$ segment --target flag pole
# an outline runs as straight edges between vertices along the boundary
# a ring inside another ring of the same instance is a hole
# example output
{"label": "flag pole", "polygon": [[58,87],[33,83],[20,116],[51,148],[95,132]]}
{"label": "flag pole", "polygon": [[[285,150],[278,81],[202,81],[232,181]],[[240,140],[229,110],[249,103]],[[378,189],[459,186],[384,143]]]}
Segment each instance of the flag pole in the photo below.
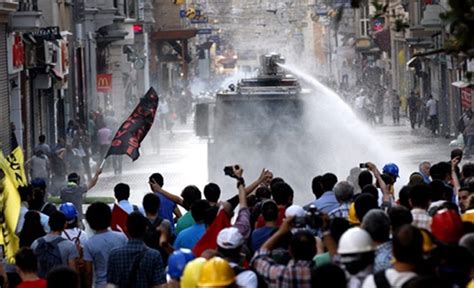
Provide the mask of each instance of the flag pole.
{"label": "flag pole", "polygon": [[101,170],[102,170],[105,164],[106,158],[104,158],[101,163],[99,167]]}

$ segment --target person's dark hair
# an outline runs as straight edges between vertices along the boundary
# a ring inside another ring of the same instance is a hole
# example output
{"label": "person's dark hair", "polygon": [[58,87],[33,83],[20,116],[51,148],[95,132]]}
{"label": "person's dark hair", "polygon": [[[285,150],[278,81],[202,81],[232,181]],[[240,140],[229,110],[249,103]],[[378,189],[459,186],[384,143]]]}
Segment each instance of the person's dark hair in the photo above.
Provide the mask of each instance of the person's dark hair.
{"label": "person's dark hair", "polygon": [[453,191],[450,187],[446,186],[446,184],[440,180],[432,180],[434,181],[430,182],[429,186],[431,189],[431,201],[433,202],[441,200],[444,200],[451,201],[452,197]]}
{"label": "person's dark hair", "polygon": [[427,209],[431,200],[431,190],[429,186],[425,184],[417,184],[412,187],[409,194],[409,197],[411,204],[412,207],[415,208]]}
{"label": "person's dark hair", "polygon": [[293,257],[295,261],[301,260],[312,261],[312,260],[316,254],[316,244],[315,239],[311,232],[306,230],[300,230],[295,233],[292,236],[290,244],[290,250]]}
{"label": "person's dark hair", "polygon": [[409,209],[403,206],[392,206],[392,207],[388,209],[388,214],[390,218],[391,226],[393,231],[397,230],[400,227],[407,224],[411,224],[413,220],[413,217]]}
{"label": "person's dark hair", "polygon": [[363,229],[367,231],[370,235],[373,241],[380,243],[384,243],[390,240],[390,219],[388,215],[382,210],[377,209],[373,209],[365,215],[361,225]]}
{"label": "person's dark hair", "polygon": [[364,171],[361,171],[358,177],[358,184],[361,189],[364,187],[368,185],[373,185],[373,176],[370,171],[366,170],[362,170]]}
{"label": "person's dark hair", "polygon": [[124,200],[128,200],[130,196],[130,186],[124,183],[118,183],[114,188],[114,195],[118,202],[119,201]]}
{"label": "person's dark hair", "polygon": [[311,187],[312,189],[312,191],[316,198],[320,198],[325,191],[323,191],[322,182],[321,184],[322,178],[322,176],[317,176],[313,178]]}
{"label": "person's dark hair", "polygon": [[376,199],[378,199],[378,191],[376,187],[374,185],[370,184],[363,187],[362,186],[361,194],[367,194],[371,195]]}
{"label": "person's dark hair", "polygon": [[142,203],[144,210],[147,214],[154,215],[156,215],[158,212],[159,207],[160,209],[160,197],[153,193],[147,193],[143,198]]}
{"label": "person's dark hair", "polygon": [[262,205],[262,215],[265,221],[268,222],[272,221],[276,221],[278,217],[278,213],[279,211],[276,203],[272,200],[266,200]]}
{"label": "person's dark hair", "polygon": [[192,215],[195,222],[200,222],[204,220],[206,216],[206,212],[210,207],[210,205],[208,201],[206,200],[199,200],[195,202],[194,203],[191,207],[191,215]]}
{"label": "person's dark hair", "polygon": [[450,175],[451,171],[451,164],[447,162],[441,162],[434,164],[430,169],[430,175],[433,180],[439,180],[443,181]]}
{"label": "person's dark hair", "polygon": [[457,158],[457,157],[461,157],[462,159],[463,154],[463,150],[459,148],[456,148],[452,150],[450,155],[451,159],[451,160]]}
{"label": "person's dark hair", "polygon": [[146,232],[147,226],[147,220],[145,216],[144,216],[139,212],[133,212],[128,216],[127,223],[127,229],[129,234],[131,238],[139,239],[143,238]]}
{"label": "person's dark hair", "polygon": [[321,179],[321,184],[324,191],[324,192],[333,190],[334,187],[338,181],[338,180],[337,176],[332,173],[327,173],[323,175]]}
{"label": "person's dark hair", "polygon": [[360,222],[362,222],[364,217],[366,213],[372,209],[378,209],[378,205],[376,197],[375,199],[372,195],[366,193],[362,193],[355,199],[354,206],[356,214]]}
{"label": "person's dark hair", "polygon": [[330,224],[329,229],[331,235],[335,242],[336,243],[338,243],[343,234],[351,227],[349,222],[346,220],[348,219],[342,218],[337,217],[330,220]]}
{"label": "person's dark hair", "polygon": [[161,187],[163,187],[164,183],[164,179],[162,175],[159,173],[155,173],[153,174],[149,177],[149,181],[155,180],[156,183]]}
{"label": "person's dark hair", "polygon": [[471,269],[474,263],[471,253],[464,247],[456,245],[440,245],[431,251],[431,260],[437,268],[437,276],[450,285],[447,287],[466,287],[470,280]]}
{"label": "person's dark hair", "polygon": [[41,134],[38,138],[38,139],[40,143],[44,143],[46,140],[46,136],[43,134]]}
{"label": "person's dark hair", "polygon": [[210,208],[206,210],[206,215],[204,221],[204,223],[207,225],[205,226],[209,226],[213,223],[217,216],[218,210],[219,212],[219,207],[217,206],[210,206]]}
{"label": "person's dark hair", "polygon": [[22,247],[15,255],[15,264],[21,271],[25,272],[36,273],[38,270],[37,258],[34,252],[31,248],[27,247]]}
{"label": "person's dark hair", "polygon": [[274,177],[270,182],[270,189],[274,189],[272,187],[277,183],[283,183],[285,182],[283,178],[279,177]]}
{"label": "person's dark hair", "polygon": [[27,201],[31,200],[33,193],[31,184],[26,186],[20,186],[18,189],[18,193],[19,191],[21,201]]}
{"label": "person's dark hair", "polygon": [[291,205],[293,199],[294,193],[293,188],[292,190],[291,186],[284,182],[278,182],[273,185],[272,186],[272,197],[274,201],[275,201],[277,205],[282,205],[287,206]]}
{"label": "person's dark hair", "polygon": [[49,220],[48,223],[51,230],[52,231],[56,232],[61,231],[63,231],[65,227],[65,225],[67,221],[66,217],[63,213],[59,211],[55,211],[49,216]]}
{"label": "person's dark hair", "polygon": [[220,188],[217,184],[213,183],[208,183],[204,188],[203,192],[206,199],[210,202],[216,203],[219,200],[221,192]]}
{"label": "person's dark hair", "polygon": [[403,186],[401,190],[399,192],[399,204],[405,207],[410,210],[412,208],[409,201],[409,195],[411,190],[411,186],[405,185],[407,186]]}
{"label": "person's dark hair", "polygon": [[264,186],[257,188],[255,194],[256,195],[258,199],[270,199],[271,197],[271,193],[269,189],[265,186]]}
{"label": "person's dark hair", "polygon": [[330,263],[320,266],[311,269],[311,279],[312,287],[321,287],[342,288],[347,288],[347,283],[346,276],[343,270],[339,266],[335,264]]}
{"label": "person's dark hair", "polygon": [[[396,177],[390,175],[385,173],[384,172],[381,176],[382,179],[386,185],[393,185],[396,181]],[[377,180],[376,186],[379,187],[379,184]]]}
{"label": "person's dark hair", "polygon": [[108,228],[111,224],[112,213],[110,207],[106,204],[102,202],[96,202],[91,204],[88,208],[86,212],[86,219],[89,225],[93,230],[98,231],[103,230]]}
{"label": "person's dark hair", "polygon": [[392,249],[394,258],[398,261],[404,263],[415,264],[419,264],[419,263],[423,256],[423,238],[421,233],[419,229],[411,225],[402,225],[399,229],[395,231],[392,241]]}
{"label": "person's dark hair", "polygon": [[48,273],[46,278],[47,282],[47,288],[62,288],[64,287],[79,288],[79,276],[77,272],[73,269],[69,267],[65,266],[57,266]]}
{"label": "person's dark hair", "polygon": [[19,234],[20,242],[20,247],[30,247],[34,240],[38,239],[46,234],[41,223],[40,214],[36,211],[28,211],[24,217],[24,223],[22,229]]}
{"label": "person's dark hair", "polygon": [[73,172],[74,173],[70,173],[68,176],[68,181],[70,182],[79,183],[80,179],[80,177],[77,173]]}
{"label": "person's dark hair", "polygon": [[467,163],[462,166],[462,174],[464,178],[474,177],[474,163]]}
{"label": "person's dark hair", "polygon": [[181,194],[181,196],[183,199],[183,207],[187,210],[189,210],[193,203],[194,203],[202,198],[201,192],[198,187],[197,187],[193,185],[189,185],[184,188]]}

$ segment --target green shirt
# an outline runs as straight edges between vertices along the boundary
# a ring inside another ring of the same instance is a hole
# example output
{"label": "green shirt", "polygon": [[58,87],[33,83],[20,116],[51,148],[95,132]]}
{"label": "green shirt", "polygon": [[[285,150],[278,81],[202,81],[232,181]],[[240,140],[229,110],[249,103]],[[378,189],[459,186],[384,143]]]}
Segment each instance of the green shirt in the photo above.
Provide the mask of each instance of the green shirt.
{"label": "green shirt", "polygon": [[177,235],[183,230],[190,227],[195,224],[195,222],[192,216],[190,211],[188,211],[177,221],[175,233]]}
{"label": "green shirt", "polygon": [[320,266],[331,263],[331,257],[329,253],[330,252],[328,252],[321,254],[317,255],[313,258],[313,262],[314,260],[316,266]]}

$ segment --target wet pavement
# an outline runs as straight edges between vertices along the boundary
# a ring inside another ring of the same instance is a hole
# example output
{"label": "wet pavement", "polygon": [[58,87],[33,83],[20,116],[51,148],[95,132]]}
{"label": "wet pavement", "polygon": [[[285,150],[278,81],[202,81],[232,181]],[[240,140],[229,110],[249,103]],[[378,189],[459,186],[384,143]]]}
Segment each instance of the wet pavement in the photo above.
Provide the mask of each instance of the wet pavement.
{"label": "wet pavement", "polygon": [[[193,126],[190,122],[186,125],[176,125],[172,135],[168,132],[160,132],[160,153],[154,153],[149,134],[142,145],[140,158],[134,162],[124,156],[123,162],[124,168],[122,176],[115,176],[112,171],[106,171],[102,174],[96,187],[89,192],[90,196],[113,196],[113,187],[120,182],[128,183],[131,187],[131,199],[133,203],[141,204],[142,197],[150,191],[147,182],[150,175],[155,172],[160,172],[165,178],[164,188],[173,193],[178,194],[187,185],[193,184],[202,189],[207,182],[207,140],[198,138],[194,134]],[[395,126],[386,121],[387,124],[378,125],[373,128],[374,134],[381,139],[383,143],[388,143],[396,151],[399,158],[393,160],[407,171],[401,171],[403,181],[415,170],[421,161],[428,160],[432,163],[449,159],[449,153],[452,148],[448,146],[450,140],[440,137],[432,136],[430,132],[424,128],[411,129],[406,118],[402,118],[400,125]],[[309,192],[307,196],[302,198],[310,201],[314,198]],[[337,175],[342,179],[348,175]],[[229,196],[224,193],[223,198]],[[307,179],[309,184],[311,179]],[[384,163],[375,163],[381,165]]]}

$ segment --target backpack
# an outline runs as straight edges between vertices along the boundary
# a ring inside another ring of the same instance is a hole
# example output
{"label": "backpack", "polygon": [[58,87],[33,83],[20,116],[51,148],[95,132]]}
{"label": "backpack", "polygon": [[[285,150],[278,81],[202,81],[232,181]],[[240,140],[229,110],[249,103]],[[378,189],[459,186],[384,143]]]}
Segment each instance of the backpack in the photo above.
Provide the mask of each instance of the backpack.
{"label": "backpack", "polygon": [[159,230],[161,224],[163,220],[161,217],[157,217],[152,223],[148,218],[147,221],[147,228],[144,237],[144,241],[147,246],[151,248],[156,250],[160,248],[159,241],[161,234]]}
{"label": "backpack", "polygon": [[163,263],[167,263],[168,257],[169,256],[167,252],[161,247],[160,246],[160,238],[161,234],[160,230],[160,226],[163,221],[163,218],[157,216],[157,217],[152,223],[148,218],[147,221],[147,228],[144,237],[144,241],[147,246],[151,248],[160,252],[163,262]]}
{"label": "backpack", "polygon": [[38,261],[38,274],[40,278],[46,278],[47,273],[54,267],[62,265],[62,259],[60,251],[58,244],[63,241],[66,241],[66,239],[59,237],[48,243],[43,237],[38,240],[38,244],[34,252],[36,254]]}
{"label": "backpack", "polygon": [[82,281],[86,276],[85,266],[85,262],[83,258],[83,248],[81,243],[80,236],[81,236],[83,231],[79,229],[79,232],[77,236],[72,238],[68,235],[66,231],[63,231],[66,236],[67,239],[72,242],[76,245],[76,250],[78,251],[79,257],[75,259],[75,265],[81,279],[81,287],[85,287],[85,281]]}

